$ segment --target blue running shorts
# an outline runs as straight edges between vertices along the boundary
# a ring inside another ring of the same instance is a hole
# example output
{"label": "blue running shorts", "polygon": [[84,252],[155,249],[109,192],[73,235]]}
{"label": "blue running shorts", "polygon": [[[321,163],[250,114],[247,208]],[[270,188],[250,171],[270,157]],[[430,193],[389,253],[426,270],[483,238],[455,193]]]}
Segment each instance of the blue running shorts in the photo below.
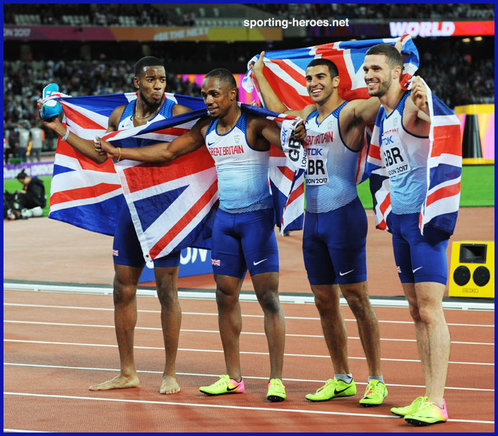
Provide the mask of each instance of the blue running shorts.
{"label": "blue running shorts", "polygon": [[402,283],[436,282],[446,284],[448,275],[448,271],[446,251],[449,238],[447,234],[435,228],[426,227],[424,231],[424,235],[421,235],[419,227],[419,213],[400,215],[390,213],[388,224],[392,232],[393,250],[394,256],[400,279]]}
{"label": "blue running shorts", "polygon": [[212,249],[211,256],[214,274],[243,278],[247,270],[253,275],[269,272],[279,272],[278,250],[274,228],[274,208],[265,209],[242,213],[229,213],[220,209],[217,210],[212,233]]}
{"label": "blue running shorts", "polygon": [[[128,206],[126,204],[120,212],[114,236],[113,245],[113,256],[114,264],[130,266],[140,268],[145,266],[145,260],[142,251],[131,217]],[[181,252],[177,251],[161,258],[153,260],[155,267],[172,267],[179,266],[180,262],[180,256]]]}
{"label": "blue running shorts", "polygon": [[341,284],[363,282],[367,280],[366,255],[366,238],[368,227],[367,216],[358,197],[354,200],[341,208],[324,213],[310,213],[306,211],[303,236],[303,251],[304,261],[310,285]]}

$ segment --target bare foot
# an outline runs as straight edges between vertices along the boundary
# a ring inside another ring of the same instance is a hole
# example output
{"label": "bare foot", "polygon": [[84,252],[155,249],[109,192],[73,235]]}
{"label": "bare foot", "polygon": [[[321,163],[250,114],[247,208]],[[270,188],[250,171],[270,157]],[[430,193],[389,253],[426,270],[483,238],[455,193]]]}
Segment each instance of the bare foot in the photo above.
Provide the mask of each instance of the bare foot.
{"label": "bare foot", "polygon": [[118,389],[131,388],[138,387],[139,383],[139,380],[137,376],[129,377],[118,375],[110,380],[94,385],[90,386],[89,389],[91,391],[96,391]]}
{"label": "bare foot", "polygon": [[176,378],[171,376],[163,376],[162,383],[160,390],[159,389],[160,394],[172,394],[177,393],[180,391],[180,387],[177,382]]}

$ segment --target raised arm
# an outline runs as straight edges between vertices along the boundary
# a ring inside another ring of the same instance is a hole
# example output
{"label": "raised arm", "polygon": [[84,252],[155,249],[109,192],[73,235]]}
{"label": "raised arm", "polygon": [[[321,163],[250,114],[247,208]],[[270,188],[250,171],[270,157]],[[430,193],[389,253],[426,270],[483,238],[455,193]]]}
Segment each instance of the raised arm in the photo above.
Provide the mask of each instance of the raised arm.
{"label": "raised arm", "polygon": [[109,157],[119,159],[127,159],[150,163],[155,162],[166,162],[193,151],[203,146],[205,142],[205,134],[209,122],[209,118],[203,118],[196,123],[190,131],[170,142],[166,142],[138,148],[126,148],[116,147],[100,138],[97,138],[101,149],[106,152]]}
{"label": "raised arm", "polygon": [[356,124],[360,124],[364,127],[375,122],[376,117],[380,107],[380,100],[376,97],[372,97],[368,99],[361,99],[355,100],[354,113],[353,117]]}
{"label": "raised arm", "polygon": [[190,112],[192,111],[192,109],[186,106],[178,104],[175,104],[173,108],[172,114],[174,116]]}
{"label": "raised arm", "polygon": [[251,66],[254,73],[255,78],[257,82],[263,99],[267,109],[276,112],[299,116],[304,119],[308,113],[304,113],[307,109],[299,110],[291,110],[284,105],[278,97],[266,78],[263,73],[265,66],[263,61],[265,52],[263,51],[260,55],[258,61]]}
{"label": "raised arm", "polygon": [[[93,141],[84,139],[69,131],[66,126],[64,126],[58,117],[56,117],[50,120],[42,120],[44,125],[48,128],[52,130],[60,136],[76,150],[85,156],[100,164],[107,160],[107,155],[98,153],[95,149]],[[114,110],[109,119],[107,133],[117,130],[114,120],[120,116],[125,106],[120,106]],[[42,105],[40,101],[38,101],[38,110],[40,113]]]}
{"label": "raised arm", "polygon": [[342,139],[350,150],[359,151],[364,146],[364,131],[367,126],[374,123],[380,106],[380,101],[376,96],[368,99],[355,99],[348,103],[340,113],[339,118]]}
{"label": "raised arm", "polygon": [[[248,137],[250,144],[257,147],[258,139],[264,139],[268,143],[272,144],[280,148],[282,148],[280,135],[281,131],[280,127],[273,121],[262,117],[250,117],[248,125]],[[301,142],[306,136],[306,130],[303,122],[300,122],[293,132],[292,137]]]}
{"label": "raised arm", "polygon": [[419,76],[415,76],[412,80],[411,93],[410,98],[407,99],[403,113],[403,124],[409,132],[421,136],[426,136],[429,134],[431,119],[430,121],[429,110],[427,99],[427,89],[424,83]]}

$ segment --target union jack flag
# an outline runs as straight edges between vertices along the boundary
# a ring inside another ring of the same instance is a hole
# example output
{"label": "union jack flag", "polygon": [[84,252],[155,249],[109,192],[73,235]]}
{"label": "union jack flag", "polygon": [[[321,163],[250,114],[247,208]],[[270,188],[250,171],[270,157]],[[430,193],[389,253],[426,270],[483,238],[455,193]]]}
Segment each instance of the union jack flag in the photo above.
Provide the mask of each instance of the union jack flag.
{"label": "union jack flag", "polygon": [[[283,103],[292,109],[300,109],[312,103],[306,90],[305,73],[306,67],[314,58],[324,58],[332,60],[338,68],[341,79],[339,93],[343,99],[368,98],[362,67],[367,50],[374,45],[384,43],[395,45],[399,40],[402,44],[401,52],[404,57],[403,75],[401,81],[404,88],[408,89],[409,83],[419,66],[418,50],[408,34],[400,38],[391,38],[357,41],[337,42],[297,49],[265,52],[264,60],[265,66],[264,73],[272,88]],[[429,91],[429,101],[431,113],[430,154],[428,165],[428,191],[420,216],[420,227],[422,232],[426,225],[436,226],[451,234],[455,226],[460,194],[461,160],[461,144],[459,122],[451,110]],[[358,184],[369,178],[374,205],[377,227],[387,230],[386,217],[391,212],[388,178],[381,161],[380,149],[378,145],[378,131],[373,127],[365,129],[366,146],[362,150],[359,157],[356,178]],[[257,54],[248,63],[248,69],[242,85],[250,93],[254,84],[249,65],[259,59]]]}
{"label": "union jack flag", "polygon": [[[425,200],[420,213],[419,226],[422,234],[426,226],[435,227],[451,235],[456,224],[460,198],[462,155],[460,122],[452,110],[448,107],[431,92],[430,88],[426,84],[431,123],[429,137],[430,145],[427,169],[427,190]],[[380,146],[381,122],[385,110],[381,107],[375,123],[368,154],[365,170],[366,175],[370,175],[370,183],[373,196],[374,210],[377,228],[388,231],[387,218],[391,210],[389,188],[389,179],[382,163]]]}
{"label": "union jack flag", "polygon": [[[59,141],[54,164],[49,217],[100,233],[113,236],[120,208],[127,204],[146,260],[158,258],[185,247],[210,248],[210,238],[211,226],[218,197],[216,172],[212,158],[204,147],[168,163],[160,164],[147,164],[127,160],[114,163],[109,160],[100,166],[77,152],[66,142]],[[125,104],[137,97],[135,93],[96,96],[72,97],[56,94],[50,97],[59,100],[64,110],[64,121],[72,132],[85,139],[92,140],[97,135],[122,147],[134,147],[170,141],[188,131],[199,118],[207,113],[203,99],[172,94],[165,94],[171,101],[193,108],[192,112],[138,127],[105,134],[109,117],[115,107]],[[278,122],[295,118],[244,105],[248,110],[258,113]],[[290,191],[276,203],[284,209]],[[295,229],[299,222],[292,221],[290,229]],[[285,187],[274,190],[283,194]],[[281,210],[275,215],[282,216]]]}
{"label": "union jack flag", "polygon": [[[399,38],[391,38],[356,41],[337,42],[302,48],[266,52],[264,59],[265,68],[264,75],[281,101],[291,109],[297,110],[313,103],[309,97],[306,87],[305,75],[306,67],[313,59],[320,58],[330,59],[338,68],[340,78],[339,93],[343,99],[348,100],[359,98],[369,98],[365,83],[362,67],[367,50],[374,45],[381,43],[394,44],[401,40],[402,45],[401,52],[404,57],[404,64],[402,84],[406,84],[417,70],[419,65],[419,54],[409,34]],[[253,74],[249,68],[250,64],[258,59],[260,55],[256,55],[248,63],[248,70],[243,81],[243,86],[247,92],[251,92],[255,83],[252,78]],[[262,102],[261,96],[258,89],[256,90]]]}

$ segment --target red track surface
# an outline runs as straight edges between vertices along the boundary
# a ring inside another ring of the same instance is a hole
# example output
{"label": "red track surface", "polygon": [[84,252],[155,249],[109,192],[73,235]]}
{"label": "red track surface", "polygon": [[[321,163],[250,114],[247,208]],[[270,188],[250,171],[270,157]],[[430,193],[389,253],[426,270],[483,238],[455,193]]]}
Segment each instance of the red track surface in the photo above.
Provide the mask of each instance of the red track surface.
{"label": "red track surface", "polygon": [[[282,403],[269,403],[265,399],[269,363],[261,309],[256,302],[243,302],[242,365],[247,393],[220,397],[205,397],[197,390],[200,385],[212,383],[224,370],[224,360],[218,332],[215,301],[182,299],[183,318],[177,369],[182,392],[167,397],[157,393],[165,360],[159,318],[159,304],[156,297],[138,297],[139,317],[136,333],[135,353],[141,384],[140,388],[105,392],[89,392],[87,386],[116,376],[119,363],[113,324],[112,296],[69,293],[13,291],[7,285],[4,294],[4,431],[93,432],[455,432],[494,432],[494,311],[446,310],[452,341],[446,397],[450,419],[446,424],[421,428],[410,426],[389,412],[390,407],[406,404],[423,392],[423,377],[414,339],[414,328],[406,308],[376,307],[380,323],[383,373],[390,392],[383,406],[364,409],[357,404],[367,381],[367,367],[352,314],[347,307],[343,308],[349,335],[350,365],[359,390],[356,397],[311,404],[304,399],[305,394],[314,391],[333,373],[322,335],[317,312],[313,304],[283,304],[287,325],[284,377],[288,398]],[[44,218],[4,223],[4,276],[6,280],[110,285],[112,281],[111,251],[112,239]],[[373,218],[369,210],[369,234],[367,240],[367,255],[370,295],[375,297],[402,295],[392,258],[389,235],[374,229]],[[280,293],[309,293],[301,252],[301,232],[296,232],[287,238],[278,238],[281,266]],[[494,240],[494,208],[465,208],[460,211],[453,241],[472,240]],[[214,281],[210,275],[179,279],[179,288],[214,289]],[[247,280],[242,289],[253,289]],[[451,242],[446,253],[450,258]]]}
{"label": "red track surface", "polygon": [[[4,430],[63,432],[381,432],[420,432],[389,413],[390,406],[407,404],[423,392],[423,379],[417,354],[413,328],[407,309],[393,308],[375,308],[381,325],[383,372],[390,392],[383,406],[365,409],[359,406],[358,401],[367,380],[366,364],[353,318],[348,308],[344,308],[349,336],[350,364],[360,392],[354,397],[320,403],[308,403],[303,397],[332,376],[331,362],[327,355],[316,310],[312,304],[283,304],[287,322],[287,338],[284,377],[289,398],[284,402],[275,404],[264,400],[269,369],[266,340],[263,334],[263,321],[258,303],[242,302],[243,332],[241,339],[242,365],[247,393],[218,397],[205,397],[198,390],[198,386],[211,383],[225,370],[217,327],[216,302],[207,300],[182,299],[183,319],[177,368],[182,392],[167,396],[158,394],[164,360],[157,298],[139,297],[139,320],[136,333],[136,359],[141,380],[140,388],[90,393],[87,386],[114,376],[119,363],[113,327],[112,296],[5,290],[4,408]],[[446,397],[450,416],[450,422],[422,431],[454,432],[492,432],[494,428],[494,312],[446,310],[453,343],[450,360]]]}

